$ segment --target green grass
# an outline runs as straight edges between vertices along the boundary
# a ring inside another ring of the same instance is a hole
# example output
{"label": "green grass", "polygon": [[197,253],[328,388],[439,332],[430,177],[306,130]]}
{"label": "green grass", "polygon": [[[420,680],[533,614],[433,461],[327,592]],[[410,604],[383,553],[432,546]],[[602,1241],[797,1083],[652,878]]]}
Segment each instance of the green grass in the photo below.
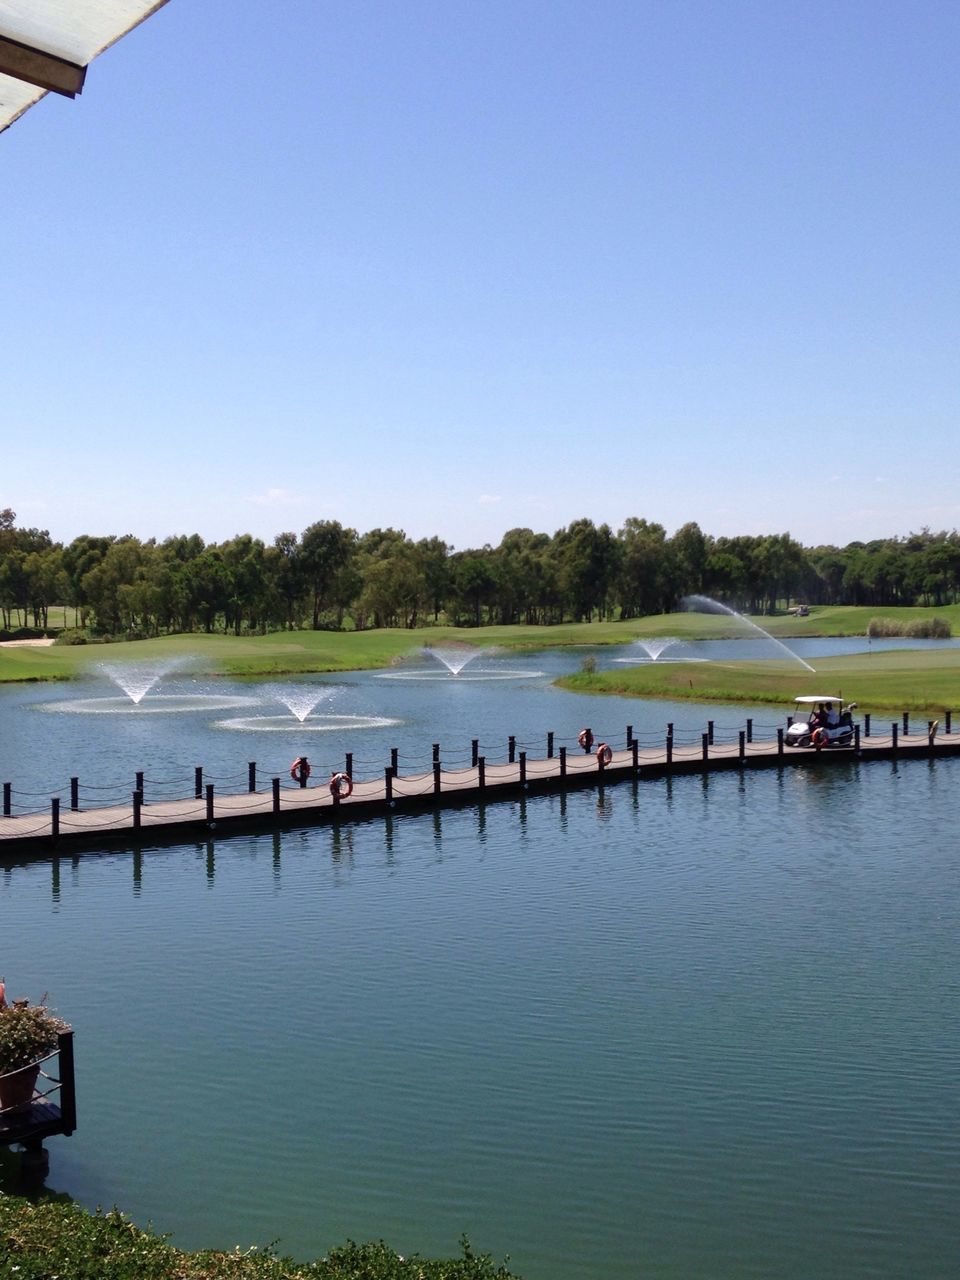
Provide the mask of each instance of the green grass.
{"label": "green grass", "polygon": [[0,1280],[230,1280],[517,1280],[503,1267],[493,1263],[488,1256],[475,1254],[466,1241],[461,1241],[462,1256],[446,1260],[431,1260],[416,1255],[404,1258],[381,1242],[359,1245],[351,1242],[314,1262],[298,1263],[262,1250],[184,1252],[173,1247],[162,1237],[138,1228],[118,1211],[87,1213],[73,1204],[45,1200],[35,1204],[20,1198],[0,1195]]}
{"label": "green grass", "polygon": [[[357,632],[300,631],[241,637],[193,634],[107,645],[37,648],[0,647],[0,682],[78,678],[103,662],[162,661],[187,657],[198,671],[239,677],[384,668],[417,654],[424,645],[463,644],[526,651],[563,646],[625,644],[639,637],[674,636],[686,640],[750,634],[743,621],[725,615],[678,613],[628,621],[539,627],[514,626],[467,629],[445,627]],[[576,691],[678,699],[786,703],[804,692],[839,691],[868,708],[934,710],[960,705],[960,655],[951,650],[897,651],[814,661],[816,677],[789,661],[758,663],[658,663],[606,673],[571,675],[560,683]],[[869,620],[877,615],[906,621],[939,615],[960,629],[960,605],[941,610],[849,608],[814,608],[809,618],[779,617],[754,620],[777,637],[864,635]]]}
{"label": "green grass", "polygon": [[559,679],[559,686],[575,692],[665,699],[770,704],[787,707],[795,697],[807,694],[833,694],[857,703],[861,712],[896,712],[910,710],[938,715],[946,708],[960,708],[960,651],[944,649],[927,651],[899,650],[814,659],[815,674],[790,661],[751,662],[651,663],[614,672],[578,673]]}

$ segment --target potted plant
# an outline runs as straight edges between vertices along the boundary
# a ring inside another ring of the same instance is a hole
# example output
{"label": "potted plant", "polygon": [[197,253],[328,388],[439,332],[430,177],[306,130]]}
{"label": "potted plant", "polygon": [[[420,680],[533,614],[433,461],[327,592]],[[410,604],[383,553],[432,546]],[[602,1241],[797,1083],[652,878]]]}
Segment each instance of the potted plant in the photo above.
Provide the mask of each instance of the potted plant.
{"label": "potted plant", "polygon": [[45,1006],[45,995],[37,1005],[21,998],[8,1005],[5,999],[4,984],[0,980],[0,1111],[28,1105],[32,1100],[40,1068],[40,1061],[57,1047],[59,1034],[69,1029],[67,1024]]}

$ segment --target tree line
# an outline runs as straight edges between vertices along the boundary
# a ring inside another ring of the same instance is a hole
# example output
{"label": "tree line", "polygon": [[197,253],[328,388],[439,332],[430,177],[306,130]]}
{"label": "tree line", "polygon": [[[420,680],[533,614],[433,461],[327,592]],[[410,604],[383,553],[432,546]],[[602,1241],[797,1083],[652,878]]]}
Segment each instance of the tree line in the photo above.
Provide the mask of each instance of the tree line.
{"label": "tree line", "polygon": [[245,633],[297,628],[412,627],[437,622],[466,626],[521,623],[536,625],[645,616],[675,609],[683,597],[701,593],[745,613],[765,614],[797,604],[945,605],[960,597],[960,533],[924,531],[906,537],[806,548],[787,533],[712,538],[691,521],[669,536],[662,525],[631,516],[618,531],[584,517],[550,535],[522,527],[505,533],[498,546],[456,551],[438,537],[413,540],[392,527],[360,533],[331,520],[316,521],[300,533],[282,532],[270,544],[244,533],[222,543],[207,543],[197,534],[142,541],[134,536],[81,536],[66,544],[54,542],[46,530],[18,527],[12,509],[0,509],[0,627],[47,629],[51,605],[72,609],[74,627],[102,635],[142,636],[195,631]]}

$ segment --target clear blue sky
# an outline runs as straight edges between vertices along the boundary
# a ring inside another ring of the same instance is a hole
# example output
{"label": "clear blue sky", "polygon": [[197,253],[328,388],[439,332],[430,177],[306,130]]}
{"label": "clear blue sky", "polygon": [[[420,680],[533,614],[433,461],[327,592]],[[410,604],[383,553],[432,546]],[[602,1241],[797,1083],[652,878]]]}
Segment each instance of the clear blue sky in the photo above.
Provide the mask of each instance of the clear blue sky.
{"label": "clear blue sky", "polygon": [[632,514],[675,528],[692,519],[711,535],[788,531],[808,545],[960,526],[957,426],[960,414],[960,7],[955,0],[598,0],[283,0],[174,0],[92,64],[81,99],[46,98],[1,137],[0,272],[0,504],[65,541],[81,533],[274,537],[322,518],[478,546],[519,525],[550,533],[582,515],[617,527]]}

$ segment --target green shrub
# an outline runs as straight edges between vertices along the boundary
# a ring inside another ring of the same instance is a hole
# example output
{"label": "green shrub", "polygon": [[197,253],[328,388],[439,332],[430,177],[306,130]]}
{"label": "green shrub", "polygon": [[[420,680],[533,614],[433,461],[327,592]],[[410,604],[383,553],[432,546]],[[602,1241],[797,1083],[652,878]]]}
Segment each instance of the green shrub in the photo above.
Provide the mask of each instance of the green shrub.
{"label": "green shrub", "polygon": [[183,1252],[170,1245],[166,1238],[138,1228],[118,1211],[88,1213],[73,1204],[49,1201],[37,1203],[0,1194],[0,1280],[54,1280],[61,1277],[71,1280],[518,1280],[486,1255],[475,1254],[465,1237],[461,1242],[461,1257],[448,1260],[431,1260],[415,1255],[404,1259],[382,1242],[359,1245],[349,1242],[318,1261],[302,1264],[277,1256],[268,1250]]}
{"label": "green shrub", "polygon": [[918,639],[944,639],[952,637],[952,629],[948,620],[939,616],[922,619],[905,620],[879,617],[872,618],[868,624],[867,635],[872,638],[903,637]]}

